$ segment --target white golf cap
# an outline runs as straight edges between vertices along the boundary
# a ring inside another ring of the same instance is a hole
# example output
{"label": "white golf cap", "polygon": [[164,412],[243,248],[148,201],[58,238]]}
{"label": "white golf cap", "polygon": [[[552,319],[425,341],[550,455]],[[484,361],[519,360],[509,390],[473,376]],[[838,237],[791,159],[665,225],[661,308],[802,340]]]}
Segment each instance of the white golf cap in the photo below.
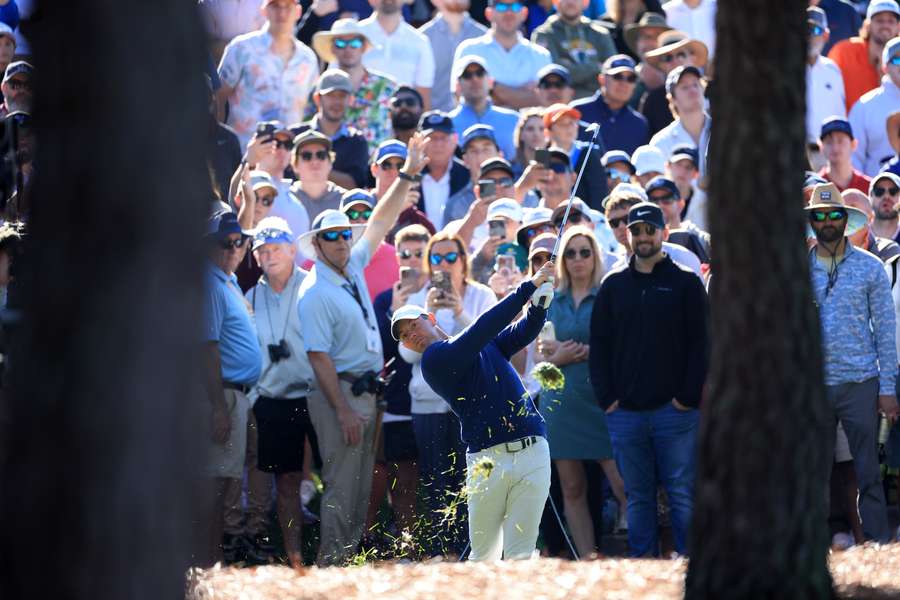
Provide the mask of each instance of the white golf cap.
{"label": "white golf cap", "polygon": [[393,313],[391,320],[391,334],[394,340],[400,341],[396,331],[396,327],[399,322],[405,320],[414,320],[429,313],[424,308],[414,305],[404,305]]}
{"label": "white golf cap", "polygon": [[636,175],[644,175],[652,172],[665,173],[665,157],[661,150],[653,146],[645,145],[637,148],[631,158],[631,161],[634,166]]}
{"label": "white golf cap", "polygon": [[501,217],[505,217],[517,223],[521,223],[523,216],[523,210],[520,204],[512,198],[502,198],[492,202],[489,206],[486,219],[489,221]]}

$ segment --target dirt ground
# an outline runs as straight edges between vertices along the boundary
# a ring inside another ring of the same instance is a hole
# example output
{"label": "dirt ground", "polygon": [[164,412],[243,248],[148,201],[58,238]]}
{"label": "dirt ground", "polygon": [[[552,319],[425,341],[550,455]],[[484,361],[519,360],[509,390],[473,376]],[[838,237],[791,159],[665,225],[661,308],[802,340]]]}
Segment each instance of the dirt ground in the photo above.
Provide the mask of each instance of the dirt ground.
{"label": "dirt ground", "polygon": [[[611,559],[577,563],[553,559],[538,559],[534,561],[487,563],[419,563],[407,564],[385,563],[358,567],[322,569],[310,568],[298,573],[286,567],[228,568],[191,571],[189,578],[186,600],[363,600],[389,599],[394,600],[506,600],[512,598],[530,598],[534,600],[574,600],[604,598],[612,600],[637,598],[657,600],[681,598],[683,591],[683,581],[687,561],[635,560]],[[886,546],[865,546],[833,554],[830,563],[839,598],[900,598],[900,543]]]}

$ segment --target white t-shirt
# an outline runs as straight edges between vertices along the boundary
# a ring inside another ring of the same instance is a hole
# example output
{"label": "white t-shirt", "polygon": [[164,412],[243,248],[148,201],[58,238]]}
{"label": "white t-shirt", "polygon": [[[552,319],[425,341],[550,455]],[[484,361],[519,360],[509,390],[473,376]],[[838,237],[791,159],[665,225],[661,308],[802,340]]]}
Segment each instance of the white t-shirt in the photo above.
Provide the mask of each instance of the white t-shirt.
{"label": "white t-shirt", "polygon": [[716,0],[702,0],[696,8],[691,8],[682,0],[671,0],[661,5],[666,15],[666,23],[674,29],[686,32],[692,38],[703,42],[708,48],[710,61],[715,51],[716,32],[715,27],[715,18],[717,6]]}
{"label": "white t-shirt", "polygon": [[[439,327],[449,335],[453,335],[462,330],[497,302],[495,294],[489,287],[476,282],[468,281],[463,299],[463,311],[457,320],[450,309],[440,309],[434,314]],[[409,390],[411,398],[411,414],[442,414],[449,411],[449,407],[439,395],[426,383],[422,374],[420,356],[418,361],[413,363],[412,376],[409,386]],[[427,285],[421,290],[410,297],[407,303],[425,307],[425,299],[431,285]]]}
{"label": "white t-shirt", "polygon": [[836,63],[826,57],[820,56],[812,66],[807,65],[806,72],[807,96],[807,110],[806,119],[808,143],[814,143],[818,140],[822,122],[830,116],[846,117],[845,106],[845,92],[842,74]]}
{"label": "white t-shirt", "polygon": [[392,77],[400,84],[429,88],[433,87],[435,71],[435,63],[431,45],[427,37],[403,21],[392,34],[386,33],[373,15],[359,22],[359,26],[374,46],[363,57],[363,65],[370,70],[374,70]]}

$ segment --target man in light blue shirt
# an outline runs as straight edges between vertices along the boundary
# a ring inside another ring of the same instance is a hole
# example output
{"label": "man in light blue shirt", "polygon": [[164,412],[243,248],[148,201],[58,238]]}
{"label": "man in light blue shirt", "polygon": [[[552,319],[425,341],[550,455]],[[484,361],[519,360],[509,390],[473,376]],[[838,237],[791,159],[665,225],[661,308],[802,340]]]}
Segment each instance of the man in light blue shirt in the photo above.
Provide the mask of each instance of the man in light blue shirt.
{"label": "man in light blue shirt", "polygon": [[405,206],[405,200],[412,184],[421,180],[420,172],[427,162],[424,151],[428,140],[421,132],[410,139],[407,158],[395,181],[376,205],[367,225],[352,225],[344,212],[324,210],[315,218],[311,230],[298,238],[299,251],[316,256],[315,266],[300,287],[299,314],[304,345],[316,379],[316,390],[309,396],[308,409],[317,437],[323,461],[322,475],[326,486],[322,502],[320,547],[317,562],[320,566],[342,564],[354,554],[364,529],[374,466],[373,444],[376,432],[374,376],[383,368],[381,339],[363,270]]}
{"label": "man in light blue shirt", "polygon": [[468,55],[455,62],[453,76],[451,82],[461,99],[459,105],[449,113],[457,132],[464,132],[472,126],[478,124],[488,125],[493,128],[496,143],[507,160],[513,160],[515,156],[514,132],[519,120],[518,112],[509,109],[494,106],[490,97],[490,92],[494,82],[485,60],[477,55]]}
{"label": "man in light blue shirt", "polygon": [[[898,413],[895,385],[897,370],[895,315],[889,280],[882,263],[877,257],[851,245],[846,237],[867,226],[867,215],[857,209],[844,205],[840,192],[833,183],[815,186],[806,211],[818,244],[810,251],[809,261],[814,297],[821,321],[826,392],[835,420],[840,422],[847,436],[857,475],[859,513],[865,537],[885,544],[891,538],[877,452],[878,411],[892,422],[896,421]],[[831,434],[826,453],[830,470],[835,436]]]}
{"label": "man in light blue shirt", "polygon": [[[215,505],[209,550],[215,558],[232,561],[238,558],[232,554],[243,543],[238,539],[242,536],[240,508],[234,509],[234,498],[240,499],[241,481],[248,448],[247,430],[250,405],[246,392],[256,383],[261,371],[261,355],[252,317],[233,273],[245,254],[247,237],[241,228],[234,213],[222,211],[210,218],[207,238],[209,262],[206,275],[204,340],[208,357],[207,391],[212,408],[212,442],[209,452],[209,473],[215,480]],[[257,510],[247,527],[249,534],[252,525],[255,529],[262,528],[260,515],[266,512]]]}
{"label": "man in light blue shirt", "polygon": [[492,95],[495,102],[499,105],[517,109],[540,104],[535,91],[538,70],[551,62],[551,56],[548,50],[529,41],[520,34],[520,27],[527,17],[528,10],[522,1],[490,0],[484,14],[491,23],[491,29],[483,36],[464,41],[458,46],[454,55],[454,65],[465,56],[476,55],[484,59],[495,79]]}

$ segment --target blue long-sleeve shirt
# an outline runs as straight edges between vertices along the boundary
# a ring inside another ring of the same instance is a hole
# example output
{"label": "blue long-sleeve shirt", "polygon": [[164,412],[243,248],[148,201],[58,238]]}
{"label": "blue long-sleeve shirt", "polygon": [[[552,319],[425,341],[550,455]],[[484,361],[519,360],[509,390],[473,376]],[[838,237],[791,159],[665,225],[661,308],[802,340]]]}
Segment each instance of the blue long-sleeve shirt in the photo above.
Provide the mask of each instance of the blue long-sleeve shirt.
{"label": "blue long-sleeve shirt", "polygon": [[813,290],[818,308],[823,338],[825,385],[859,382],[878,376],[879,380],[879,394],[894,395],[897,370],[897,353],[895,343],[895,315],[889,279],[881,261],[875,256],[848,243],[843,258],[837,267],[837,274],[831,290],[827,292],[829,276],[817,259],[815,248],[810,251],[809,260]]}
{"label": "blue long-sleeve shirt", "polygon": [[579,131],[579,139],[589,142],[590,136],[586,131],[586,124],[595,123],[600,123],[600,135],[605,146],[605,151],[614,150],[622,150],[631,155],[640,146],[648,143],[650,136],[647,118],[626,104],[620,109],[613,111],[606,103],[599,91],[593,96],[572,102],[571,106],[581,111],[583,125]]}
{"label": "blue long-sleeve shirt", "polygon": [[433,343],[423,354],[421,366],[425,380],[448,404],[461,423],[461,436],[471,454],[494,445],[533,435],[546,436],[546,424],[508,359],[536,338],[546,318],[546,310],[530,305],[526,316],[510,324],[537,288],[529,281],[524,281],[515,291],[482,315],[460,333],[449,339]]}

